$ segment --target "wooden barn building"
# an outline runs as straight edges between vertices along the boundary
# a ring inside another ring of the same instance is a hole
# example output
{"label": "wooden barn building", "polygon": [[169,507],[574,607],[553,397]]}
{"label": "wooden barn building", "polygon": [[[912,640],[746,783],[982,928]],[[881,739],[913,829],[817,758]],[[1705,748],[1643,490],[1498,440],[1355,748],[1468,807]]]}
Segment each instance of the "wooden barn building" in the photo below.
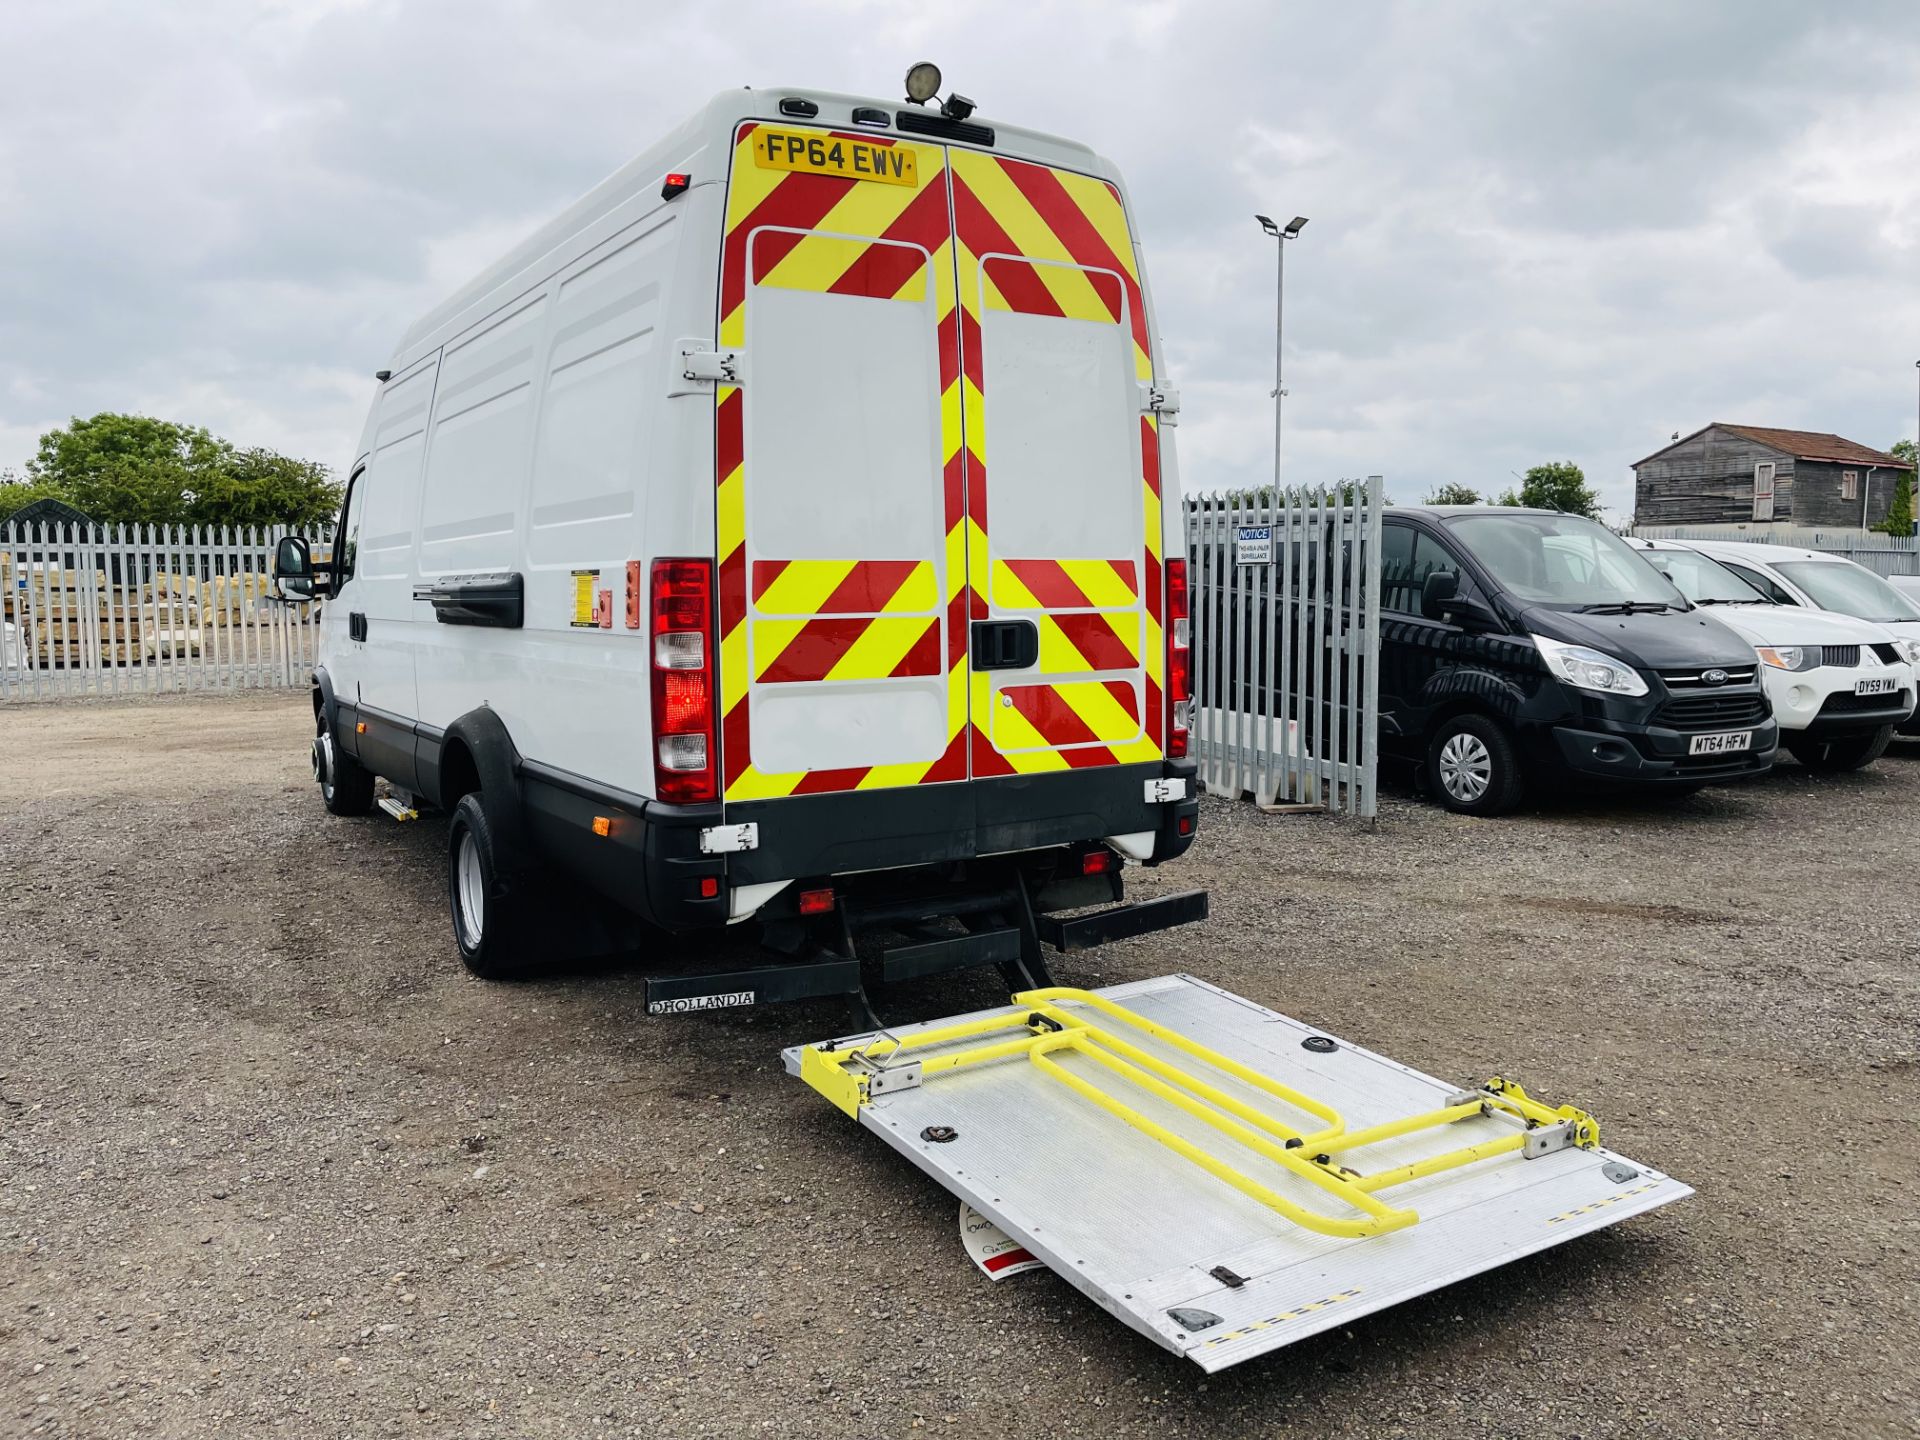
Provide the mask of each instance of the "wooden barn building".
{"label": "wooden barn building", "polygon": [[1633,465],[1636,479],[1635,523],[1642,526],[1713,525],[1759,522],[1823,528],[1867,528],[1885,519],[1898,476],[1912,476],[1913,466],[1902,459],[1833,434],[1715,422],[1676,441]]}

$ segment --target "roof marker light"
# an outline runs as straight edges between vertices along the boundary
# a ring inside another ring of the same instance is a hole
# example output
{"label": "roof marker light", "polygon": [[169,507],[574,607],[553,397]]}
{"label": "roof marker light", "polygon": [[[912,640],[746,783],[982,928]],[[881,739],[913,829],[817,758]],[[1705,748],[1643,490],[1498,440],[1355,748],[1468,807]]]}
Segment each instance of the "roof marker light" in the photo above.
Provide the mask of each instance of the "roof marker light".
{"label": "roof marker light", "polygon": [[685,192],[691,186],[691,174],[684,172],[671,172],[664,177],[661,193],[663,199],[670,200]]}

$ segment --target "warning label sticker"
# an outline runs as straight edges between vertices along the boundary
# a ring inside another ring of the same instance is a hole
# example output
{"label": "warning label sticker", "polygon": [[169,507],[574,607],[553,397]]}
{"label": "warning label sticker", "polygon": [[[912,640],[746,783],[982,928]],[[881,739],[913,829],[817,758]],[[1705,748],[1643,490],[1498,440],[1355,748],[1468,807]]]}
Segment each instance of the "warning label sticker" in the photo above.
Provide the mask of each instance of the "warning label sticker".
{"label": "warning label sticker", "polygon": [[598,628],[598,619],[596,605],[599,571],[595,569],[572,571],[573,587],[573,601],[571,626],[577,628]]}

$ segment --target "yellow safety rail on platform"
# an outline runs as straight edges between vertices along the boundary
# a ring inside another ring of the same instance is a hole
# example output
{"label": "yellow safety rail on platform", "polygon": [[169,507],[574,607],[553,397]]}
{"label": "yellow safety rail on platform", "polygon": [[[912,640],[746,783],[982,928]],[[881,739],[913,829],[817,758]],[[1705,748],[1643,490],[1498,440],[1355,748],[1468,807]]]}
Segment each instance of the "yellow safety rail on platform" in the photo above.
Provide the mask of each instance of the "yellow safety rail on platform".
{"label": "yellow safety rail on platform", "polygon": [[[850,1116],[856,1116],[889,1068],[918,1064],[922,1084],[943,1073],[1023,1056],[1050,1078],[1295,1224],[1328,1236],[1357,1239],[1417,1224],[1416,1212],[1387,1206],[1373,1192],[1526,1148],[1530,1130],[1566,1123],[1571,1144],[1584,1148],[1598,1145],[1599,1129],[1592,1116],[1571,1106],[1549,1107],[1499,1076],[1461,1102],[1350,1132],[1337,1109],[1097,994],[1069,986],[1015,993],[1018,1011],[916,1032],[903,1038],[883,1034],[842,1048],[840,1041],[803,1049],[802,1078]],[[1151,1118],[1054,1057],[1077,1054],[1359,1211],[1355,1216],[1329,1216],[1290,1200],[1200,1144]],[[1484,1114],[1503,1114],[1521,1124],[1511,1135],[1479,1142],[1387,1170],[1364,1175],[1336,1162],[1334,1156]],[[1085,1012],[1128,1027],[1319,1122],[1307,1130],[1272,1115],[1094,1023]],[[907,1059],[908,1053],[1022,1031],[980,1045]]]}

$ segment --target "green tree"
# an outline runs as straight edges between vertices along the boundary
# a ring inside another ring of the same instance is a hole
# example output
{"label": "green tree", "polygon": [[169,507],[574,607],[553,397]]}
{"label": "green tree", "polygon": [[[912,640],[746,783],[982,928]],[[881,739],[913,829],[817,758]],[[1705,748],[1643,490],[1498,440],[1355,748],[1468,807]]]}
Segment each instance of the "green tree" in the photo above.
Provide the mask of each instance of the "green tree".
{"label": "green tree", "polygon": [[198,523],[251,526],[283,524],[309,528],[336,515],[341,492],[325,465],[282,455],[267,448],[230,451],[223,464],[214,470],[205,489],[197,492],[192,511]]}
{"label": "green tree", "polygon": [[1584,471],[1574,462],[1553,462],[1532,467],[1527,471],[1517,492],[1511,490],[1500,496],[1498,504],[1555,510],[1597,519],[1600,511],[1599,494],[1585,485]]}
{"label": "green tree", "polygon": [[41,484],[24,478],[10,470],[0,470],[0,521],[36,500],[53,497],[53,492]]}
{"label": "green tree", "polygon": [[[1901,538],[1914,534],[1914,472],[1909,471],[1896,478],[1887,516],[1871,529]],[[1890,453],[1912,466],[1920,459],[1920,454],[1914,441],[1899,440],[1890,449]]]}
{"label": "green tree", "polygon": [[1437,487],[1427,495],[1424,503],[1431,505],[1479,505],[1483,499],[1481,493],[1469,486],[1458,482],[1448,482]]}
{"label": "green tree", "polygon": [[325,466],[258,448],[243,450],[203,428],[149,417],[104,413],[45,433],[27,470],[26,484],[40,494],[54,495],[102,523],[315,526],[337,510],[339,491]]}

